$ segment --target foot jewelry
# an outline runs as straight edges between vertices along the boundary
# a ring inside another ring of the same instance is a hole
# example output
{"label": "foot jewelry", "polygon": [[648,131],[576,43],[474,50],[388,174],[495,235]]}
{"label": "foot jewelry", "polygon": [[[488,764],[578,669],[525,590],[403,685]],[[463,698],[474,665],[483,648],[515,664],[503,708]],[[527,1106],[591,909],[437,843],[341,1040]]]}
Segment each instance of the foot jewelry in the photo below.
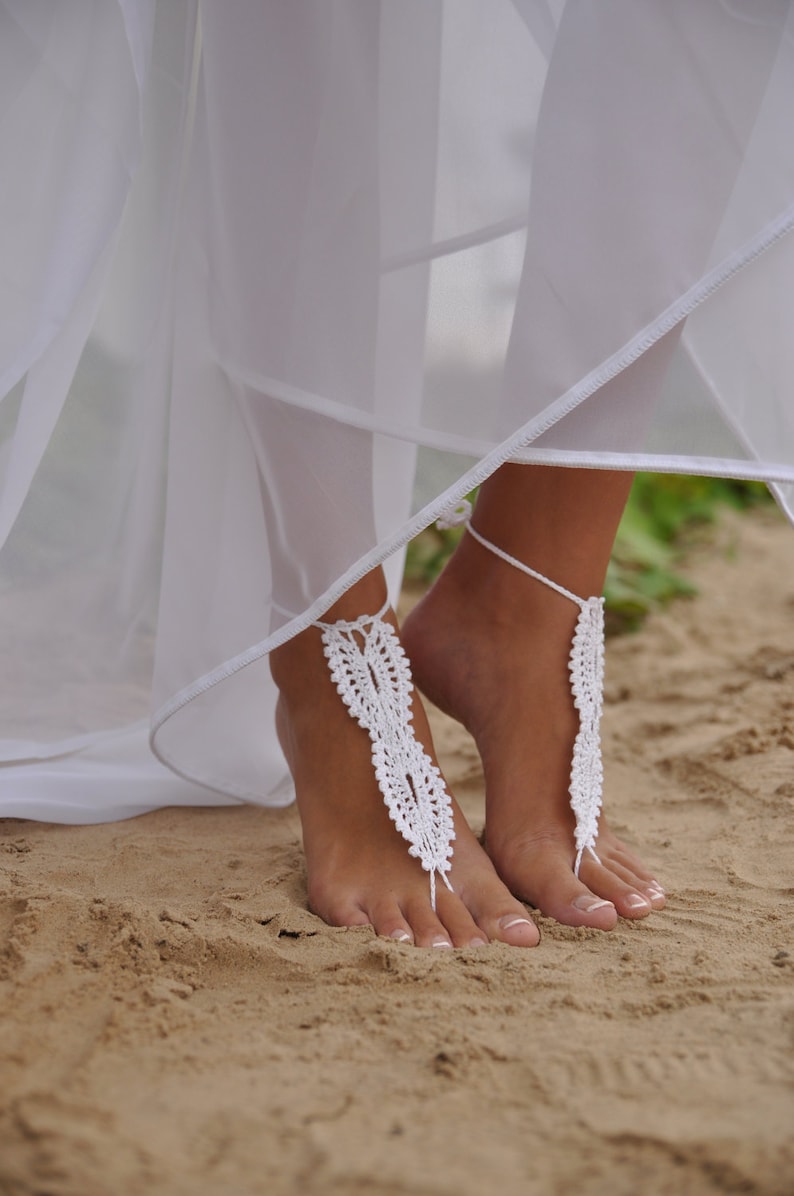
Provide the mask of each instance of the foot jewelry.
{"label": "foot jewelry", "polygon": [[448,876],[455,837],[451,801],[440,771],[416,739],[413,731],[411,701],[413,686],[408,660],[393,627],[382,619],[389,603],[376,615],[368,615],[351,622],[319,623],[331,677],[351,716],[370,734],[372,759],[377,782],[392,821],[409,846],[409,854],[417,858],[430,876],[431,905],[436,909],[436,874],[452,889]]}
{"label": "foot jewelry", "polygon": [[598,861],[595,850],[602,799],[603,773],[600,736],[600,724],[603,702],[604,652],[604,601],[602,597],[581,598],[518,560],[483,537],[471,524],[471,504],[465,501],[438,521],[439,528],[463,526],[478,543],[504,561],[560,594],[578,606],[580,611],[573,637],[569,661],[570,684],[575,706],[579,713],[579,730],[574,744],[569,787],[570,802],[576,819],[575,837],[576,847],[575,873],[578,877],[583,854],[586,850]]}

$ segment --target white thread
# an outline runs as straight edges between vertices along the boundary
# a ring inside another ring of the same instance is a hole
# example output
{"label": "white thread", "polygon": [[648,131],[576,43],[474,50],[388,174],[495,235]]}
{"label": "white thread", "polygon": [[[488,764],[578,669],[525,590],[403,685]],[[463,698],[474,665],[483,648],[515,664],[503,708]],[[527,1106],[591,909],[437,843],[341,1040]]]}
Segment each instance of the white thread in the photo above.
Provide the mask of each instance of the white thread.
{"label": "white thread", "polygon": [[574,873],[578,877],[583,854],[587,849],[598,862],[595,846],[602,803],[603,773],[600,734],[600,724],[603,706],[604,652],[604,601],[602,597],[581,598],[518,560],[482,536],[471,524],[471,504],[465,499],[436,522],[441,529],[463,526],[474,539],[490,552],[528,576],[540,582],[577,605],[580,612],[574,632],[569,660],[570,683],[574,704],[579,714],[579,729],[574,743],[569,786],[570,803],[576,819],[575,835],[576,853]]}
{"label": "white thread", "polygon": [[388,602],[376,616],[366,615],[352,622],[316,623],[321,628],[325,655],[333,682],[351,716],[370,734],[372,760],[377,782],[392,821],[409,846],[409,854],[417,858],[430,876],[431,905],[436,909],[436,876],[437,872],[451,891],[452,887],[448,878],[455,835],[451,802],[440,771],[416,739],[413,730],[411,705],[413,686],[409,663],[393,627],[382,619]]}

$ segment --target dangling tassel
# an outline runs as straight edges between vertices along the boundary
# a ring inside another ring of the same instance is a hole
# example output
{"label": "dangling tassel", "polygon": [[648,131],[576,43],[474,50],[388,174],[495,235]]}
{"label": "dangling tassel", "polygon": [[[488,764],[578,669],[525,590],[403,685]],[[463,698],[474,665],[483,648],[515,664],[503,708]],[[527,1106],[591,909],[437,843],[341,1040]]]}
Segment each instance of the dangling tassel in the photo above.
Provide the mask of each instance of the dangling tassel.
{"label": "dangling tassel", "polygon": [[370,734],[372,759],[377,782],[392,821],[409,846],[409,854],[417,858],[430,876],[431,905],[436,909],[436,877],[437,873],[451,891],[449,873],[455,835],[451,804],[441,773],[416,739],[413,731],[411,701],[413,686],[409,663],[393,627],[382,619],[388,604],[375,616],[364,616],[354,622],[316,623],[322,630],[323,647],[332,679],[351,716]]}
{"label": "dangling tassel", "polygon": [[570,803],[576,819],[575,835],[576,853],[574,872],[578,876],[584,852],[588,851],[598,860],[595,850],[602,799],[603,773],[600,736],[600,725],[603,703],[604,656],[604,601],[602,597],[581,598],[518,560],[483,537],[471,524],[471,504],[465,499],[445,514],[436,523],[441,530],[462,525],[479,544],[508,564],[550,588],[577,605],[580,611],[573,637],[569,661],[570,686],[575,706],[579,713],[579,729],[574,743],[569,786]]}

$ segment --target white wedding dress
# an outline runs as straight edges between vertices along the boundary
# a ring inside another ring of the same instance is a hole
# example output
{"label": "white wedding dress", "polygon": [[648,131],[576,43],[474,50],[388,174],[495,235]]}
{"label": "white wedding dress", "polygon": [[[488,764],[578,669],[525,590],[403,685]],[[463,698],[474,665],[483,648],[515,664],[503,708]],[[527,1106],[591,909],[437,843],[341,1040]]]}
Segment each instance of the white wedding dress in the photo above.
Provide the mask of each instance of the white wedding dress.
{"label": "white wedding dress", "polygon": [[308,624],[366,570],[390,557],[393,585],[405,542],[506,460],[761,477],[794,516],[794,13],[788,0],[80,0],[0,0],[0,815],[75,822],[120,818],[170,803],[283,802],[292,796],[275,736],[267,651]]}

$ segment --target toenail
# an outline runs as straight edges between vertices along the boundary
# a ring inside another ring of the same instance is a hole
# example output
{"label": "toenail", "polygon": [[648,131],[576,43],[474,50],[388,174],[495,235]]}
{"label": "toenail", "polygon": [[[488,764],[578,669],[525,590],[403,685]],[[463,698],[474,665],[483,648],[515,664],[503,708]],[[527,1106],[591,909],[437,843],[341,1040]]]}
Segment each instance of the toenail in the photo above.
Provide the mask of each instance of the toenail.
{"label": "toenail", "polygon": [[441,935],[436,935],[431,944],[433,948],[452,948],[452,944],[448,939]]}
{"label": "toenail", "polygon": [[509,915],[499,920],[499,927],[503,930],[508,930],[520,925],[533,926],[535,925],[530,919],[518,916],[511,916]]}
{"label": "toenail", "polygon": [[413,941],[411,936],[407,931],[396,929],[390,933],[389,937],[394,940],[405,943],[409,943]]}
{"label": "toenail", "polygon": [[609,907],[614,908],[614,904],[610,901],[583,894],[575,899],[572,903],[573,907],[582,912],[593,912],[599,909]]}
{"label": "toenail", "polygon": [[631,894],[626,899],[626,904],[630,909],[649,908],[649,903],[648,899],[638,894]]}
{"label": "toenail", "polygon": [[476,937],[471,939],[469,943],[469,947],[482,947],[488,945],[488,941],[481,937]]}
{"label": "toenail", "polygon": [[665,891],[659,883],[654,881],[649,883],[647,887],[647,892],[653,896],[666,896]]}

